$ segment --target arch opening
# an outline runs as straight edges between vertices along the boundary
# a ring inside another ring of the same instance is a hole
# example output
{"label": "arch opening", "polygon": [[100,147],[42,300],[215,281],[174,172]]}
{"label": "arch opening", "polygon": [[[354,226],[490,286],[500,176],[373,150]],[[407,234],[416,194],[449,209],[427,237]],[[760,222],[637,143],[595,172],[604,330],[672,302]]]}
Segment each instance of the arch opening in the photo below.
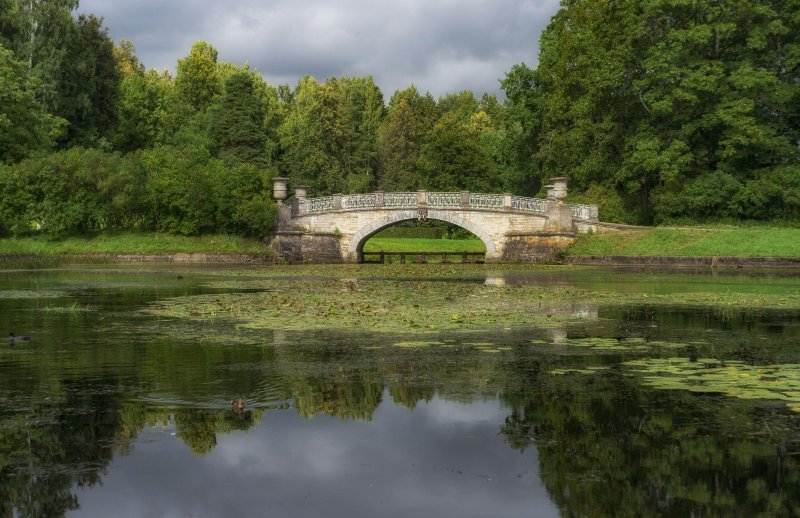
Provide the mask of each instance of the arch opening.
{"label": "arch opening", "polygon": [[[456,230],[456,237],[473,237],[474,241],[464,240],[459,243],[441,239],[441,243],[436,243],[436,239],[430,239],[426,242],[409,243],[410,248],[401,252],[416,257],[414,253],[418,251],[419,255],[447,253],[450,257],[454,257],[464,253],[469,253],[472,258],[494,254],[494,244],[490,236],[484,231],[466,219],[441,211],[434,211],[430,210],[425,221],[441,222],[443,226],[439,227],[444,234],[449,226]],[[373,223],[362,229],[353,236],[349,244],[349,249],[358,262],[365,262],[365,246],[370,239],[392,228],[397,228],[398,224],[417,220],[417,211],[403,211]],[[366,251],[368,255],[376,255],[380,252],[369,248]],[[402,250],[384,250],[389,254],[399,254]],[[421,249],[420,246],[427,248],[437,244],[437,250],[429,249]],[[400,244],[389,243],[390,248],[400,246]],[[434,224],[423,228],[438,228]]]}

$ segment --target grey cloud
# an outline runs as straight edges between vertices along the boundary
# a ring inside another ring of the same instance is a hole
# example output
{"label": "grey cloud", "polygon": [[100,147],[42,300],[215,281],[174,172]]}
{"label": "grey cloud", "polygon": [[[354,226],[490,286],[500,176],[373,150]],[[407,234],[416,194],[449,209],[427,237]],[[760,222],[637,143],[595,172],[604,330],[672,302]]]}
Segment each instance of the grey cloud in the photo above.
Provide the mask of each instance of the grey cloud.
{"label": "grey cloud", "polygon": [[174,69],[177,59],[186,55],[195,40],[206,40],[217,48],[221,59],[237,63],[247,62],[262,73],[270,83],[295,82],[307,73],[319,79],[342,75],[372,75],[388,98],[395,90],[413,84],[436,95],[469,88],[478,94],[499,92],[498,80],[517,62],[536,63],[539,35],[558,8],[558,0],[409,0],[381,1],[371,0],[309,1],[282,0],[264,1],[248,0],[223,2],[207,0],[122,0],[116,1],[82,0],[80,10],[103,16],[113,38],[132,39],[142,61],[149,67]]}

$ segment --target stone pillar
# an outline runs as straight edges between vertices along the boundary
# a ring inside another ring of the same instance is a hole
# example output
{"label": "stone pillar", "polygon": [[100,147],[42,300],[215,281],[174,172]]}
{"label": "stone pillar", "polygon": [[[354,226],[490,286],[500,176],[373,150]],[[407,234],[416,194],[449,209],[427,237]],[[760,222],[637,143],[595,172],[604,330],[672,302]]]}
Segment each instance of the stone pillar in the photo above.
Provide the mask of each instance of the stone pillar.
{"label": "stone pillar", "polygon": [[273,187],[273,197],[280,205],[286,199],[287,195],[287,185],[290,178],[282,177],[272,177]]}
{"label": "stone pillar", "polygon": [[568,179],[565,177],[555,177],[551,179],[553,187],[553,195],[555,198],[560,200],[565,198],[568,193]]}
{"label": "stone pillar", "polygon": [[504,193],[503,196],[503,210],[508,211],[512,210],[512,194],[508,193]]}
{"label": "stone pillar", "polygon": [[547,230],[555,232],[573,232],[573,223],[572,212],[569,206],[559,200],[559,201],[552,204],[548,211],[547,218]]}
{"label": "stone pillar", "polygon": [[305,200],[307,197],[308,186],[295,186],[294,188],[294,192],[295,196],[298,200]]}
{"label": "stone pillar", "polygon": [[375,193],[374,191],[375,199],[375,206],[376,208],[380,208],[384,206],[384,192],[380,191],[376,191]]}
{"label": "stone pillar", "polygon": [[342,208],[342,193],[332,194],[332,206],[333,210],[341,210]]}
{"label": "stone pillar", "polygon": [[460,207],[463,208],[469,208],[470,202],[470,195],[468,191],[461,191],[460,194]]}

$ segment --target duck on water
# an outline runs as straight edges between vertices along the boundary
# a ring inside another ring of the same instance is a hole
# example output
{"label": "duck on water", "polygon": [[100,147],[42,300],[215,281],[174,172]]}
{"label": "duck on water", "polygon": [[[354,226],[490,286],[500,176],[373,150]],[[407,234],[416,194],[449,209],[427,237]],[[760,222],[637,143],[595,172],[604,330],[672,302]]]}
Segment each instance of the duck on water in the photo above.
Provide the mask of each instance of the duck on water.
{"label": "duck on water", "polygon": [[9,343],[12,344],[22,342],[26,342],[30,340],[30,336],[17,336],[13,333],[15,332],[10,332],[9,335]]}

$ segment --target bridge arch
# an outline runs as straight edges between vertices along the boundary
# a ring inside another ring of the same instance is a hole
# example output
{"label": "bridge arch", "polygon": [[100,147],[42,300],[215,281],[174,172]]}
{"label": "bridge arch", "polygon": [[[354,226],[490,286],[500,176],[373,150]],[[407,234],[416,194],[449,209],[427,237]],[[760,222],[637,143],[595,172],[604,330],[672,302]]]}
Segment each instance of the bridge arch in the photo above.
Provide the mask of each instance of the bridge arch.
{"label": "bridge arch", "polygon": [[[349,240],[348,252],[360,262],[362,258],[363,247],[367,240],[382,229],[399,222],[417,219],[418,215],[417,210],[403,210],[391,214],[383,218],[376,220],[357,231]],[[427,210],[427,218],[446,222],[465,229],[477,236],[483,243],[486,249],[486,256],[491,257],[495,255],[495,247],[493,239],[484,229],[466,219],[445,211]]]}

